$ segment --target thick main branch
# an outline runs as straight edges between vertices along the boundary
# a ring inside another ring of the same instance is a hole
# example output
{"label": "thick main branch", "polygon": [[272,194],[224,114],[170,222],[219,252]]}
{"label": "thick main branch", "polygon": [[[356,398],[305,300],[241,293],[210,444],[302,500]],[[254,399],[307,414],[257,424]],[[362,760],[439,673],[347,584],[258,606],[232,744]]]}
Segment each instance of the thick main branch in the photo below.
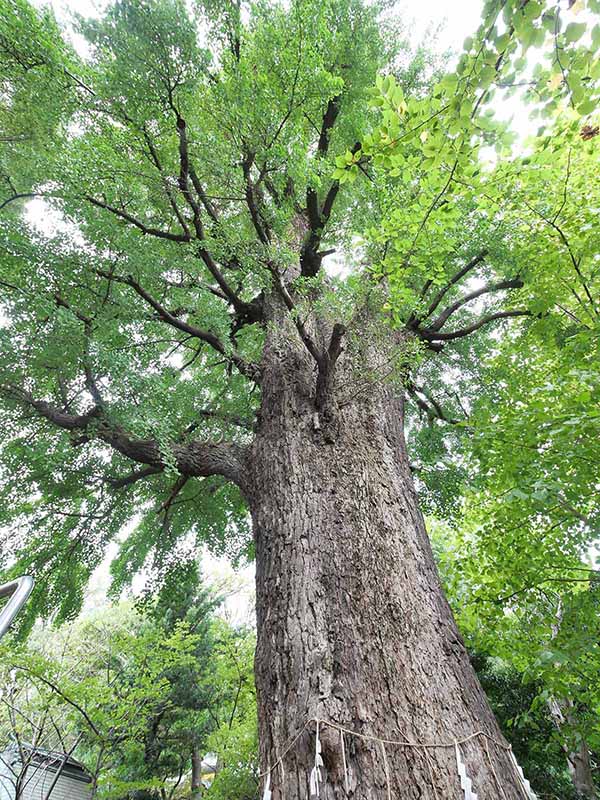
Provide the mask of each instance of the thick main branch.
{"label": "thick main branch", "polygon": [[[160,472],[167,466],[167,462],[173,462],[180,474],[190,477],[205,477],[213,475],[221,475],[238,484],[242,482],[245,447],[231,442],[211,442],[195,440],[185,443],[174,442],[162,447],[154,438],[142,439],[131,435],[120,425],[111,421],[104,411],[95,406],[83,414],[70,414],[44,400],[39,400],[22,388],[8,385],[0,385],[0,392],[19,404],[33,409],[43,418],[58,428],[80,434],[75,444],[84,444],[95,439],[100,440],[131,460]],[[148,469],[147,474],[153,474]]]}
{"label": "thick main branch", "polygon": [[[483,249],[472,259],[453,275],[443,287],[437,292],[424,315],[420,317],[418,321],[425,319],[433,313],[439,305],[448,291],[472,270],[486,258],[488,252],[487,249]],[[431,285],[431,281],[428,281],[423,288],[421,295],[423,298]]]}
{"label": "thick main branch", "polygon": [[453,314],[468,303],[486,294],[490,294],[495,292],[513,288],[521,288],[524,286],[522,279],[516,278],[486,285],[460,298],[444,310],[428,327],[428,331],[439,331]]}
{"label": "thick main branch", "polygon": [[98,269],[97,273],[103,277],[128,285],[149,305],[154,309],[161,320],[173,327],[208,344],[227,360],[233,363],[241,373],[254,380],[258,380],[258,370],[256,366],[248,363],[235,351],[229,353],[220,338],[213,333],[192,325],[169,311],[131,276],[124,277],[115,275]]}

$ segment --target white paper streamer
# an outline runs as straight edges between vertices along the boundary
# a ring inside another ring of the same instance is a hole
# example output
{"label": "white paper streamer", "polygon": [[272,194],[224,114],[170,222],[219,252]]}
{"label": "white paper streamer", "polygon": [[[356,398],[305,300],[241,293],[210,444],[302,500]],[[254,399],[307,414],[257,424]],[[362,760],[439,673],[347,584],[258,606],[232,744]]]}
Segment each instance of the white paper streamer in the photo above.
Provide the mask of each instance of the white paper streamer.
{"label": "white paper streamer", "polygon": [[343,731],[340,731],[341,750],[344,773],[344,785],[346,796],[349,792],[349,788],[348,769],[345,750],[345,746],[344,735]]}
{"label": "white paper streamer", "polygon": [[514,754],[511,748],[510,753],[511,757],[518,775],[524,790],[529,800],[538,800],[537,795],[532,791],[529,781],[525,777],[522,769],[519,765]]}
{"label": "white paper streamer", "polygon": [[381,745],[386,779],[386,788],[387,800],[392,800],[391,788],[389,772],[389,767],[385,745],[383,741],[381,741]]}
{"label": "white paper streamer", "polygon": [[271,776],[269,771],[267,774],[264,787],[263,796],[263,800],[271,800],[272,794],[270,787],[270,780]]}
{"label": "white paper streamer", "polygon": [[322,750],[319,735],[319,722],[317,719],[316,726],[315,753],[315,759],[314,766],[310,774],[310,796],[318,798],[320,797],[320,783],[322,783],[322,779],[321,768],[324,764],[321,754]]}
{"label": "white paper streamer", "polygon": [[[262,800],[273,800],[270,785],[271,772],[280,765],[283,779],[285,775],[283,759],[306,729],[310,723],[316,723],[314,765],[309,774],[310,797],[320,799],[320,788],[325,779],[323,755],[319,733],[321,724],[338,730],[340,734],[340,744],[344,773],[344,786],[347,797],[351,781],[350,769],[347,764],[344,734],[367,740],[378,742],[381,746],[386,778],[388,800],[391,800],[390,772],[385,745],[388,744],[402,747],[423,748],[432,779],[431,762],[426,748],[445,748],[454,746],[458,773],[464,800],[478,800],[478,794],[472,790],[472,782],[467,773],[466,765],[463,761],[459,744],[468,742],[484,737],[487,754],[497,787],[504,798],[504,792],[494,771],[487,744],[487,739],[494,742],[505,751],[509,751],[524,796],[529,800],[538,800],[516,759],[512,749],[488,736],[482,731],[477,731],[461,740],[455,739],[453,744],[449,742],[412,742],[407,739],[397,741],[364,734],[318,718],[314,718],[307,721],[284,750],[273,766],[269,767],[259,778],[265,777]],[[437,790],[434,783],[433,788],[437,797]]]}
{"label": "white paper streamer", "polygon": [[457,742],[455,742],[455,746],[457,767],[460,778],[461,787],[463,790],[465,800],[478,800],[476,793],[472,791],[472,782],[467,774],[465,765],[462,760],[459,747]]}

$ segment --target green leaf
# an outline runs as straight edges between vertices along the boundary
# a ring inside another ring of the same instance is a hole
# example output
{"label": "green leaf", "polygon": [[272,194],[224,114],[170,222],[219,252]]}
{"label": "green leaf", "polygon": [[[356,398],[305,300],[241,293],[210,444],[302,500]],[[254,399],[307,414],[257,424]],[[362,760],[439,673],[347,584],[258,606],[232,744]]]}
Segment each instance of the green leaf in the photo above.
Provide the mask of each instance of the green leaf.
{"label": "green leaf", "polygon": [[585,23],[577,23],[573,22],[568,24],[565,30],[565,38],[568,43],[572,43],[578,41],[582,37],[585,32],[587,27]]}

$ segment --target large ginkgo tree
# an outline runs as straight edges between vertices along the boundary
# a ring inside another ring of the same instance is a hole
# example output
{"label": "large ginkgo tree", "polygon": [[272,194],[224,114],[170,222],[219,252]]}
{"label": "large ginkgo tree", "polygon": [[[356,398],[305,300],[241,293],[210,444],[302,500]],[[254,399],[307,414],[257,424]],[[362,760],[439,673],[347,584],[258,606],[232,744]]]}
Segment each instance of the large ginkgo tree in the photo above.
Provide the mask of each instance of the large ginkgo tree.
{"label": "large ginkgo tree", "polygon": [[[1,302],[0,385],[3,433],[0,512],[3,564],[12,571],[32,571],[38,579],[32,613],[68,618],[79,607],[87,579],[124,526],[129,525],[113,568],[116,587],[145,566],[166,574],[204,543],[231,556],[256,558],[258,644],[256,656],[262,791],[265,798],[457,798],[469,795],[470,779],[481,798],[515,800],[527,791],[476,678],[440,585],[419,505],[404,433],[411,406],[438,426],[469,429],[457,401],[445,405],[437,390],[472,379],[475,394],[493,348],[518,343],[518,352],[575,319],[596,331],[598,316],[593,204],[572,208],[570,189],[597,181],[598,3],[488,0],[454,70],[447,74],[423,51],[412,51],[389,6],[350,0],[274,2],[117,0],[96,20],[79,22],[79,57],[48,12],[37,12],[23,0],[1,0],[0,29]],[[493,117],[500,99],[539,119],[538,136],[524,145]],[[499,393],[498,402],[517,403],[517,387]]]}

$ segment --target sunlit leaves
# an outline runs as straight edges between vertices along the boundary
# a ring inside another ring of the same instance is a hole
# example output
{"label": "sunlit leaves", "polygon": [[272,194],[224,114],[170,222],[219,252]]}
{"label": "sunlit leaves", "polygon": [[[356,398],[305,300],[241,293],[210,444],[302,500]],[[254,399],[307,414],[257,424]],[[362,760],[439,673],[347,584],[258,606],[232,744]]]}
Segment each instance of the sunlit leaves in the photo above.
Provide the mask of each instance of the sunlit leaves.
{"label": "sunlit leaves", "polygon": [[0,5],[0,204],[17,195],[26,195],[33,191],[36,183],[47,178],[34,155],[36,151],[56,155],[64,139],[68,117],[76,105],[77,95],[81,90],[71,71],[74,59],[69,47],[60,37],[57,23],[49,10],[39,13],[23,0],[4,0]]}

